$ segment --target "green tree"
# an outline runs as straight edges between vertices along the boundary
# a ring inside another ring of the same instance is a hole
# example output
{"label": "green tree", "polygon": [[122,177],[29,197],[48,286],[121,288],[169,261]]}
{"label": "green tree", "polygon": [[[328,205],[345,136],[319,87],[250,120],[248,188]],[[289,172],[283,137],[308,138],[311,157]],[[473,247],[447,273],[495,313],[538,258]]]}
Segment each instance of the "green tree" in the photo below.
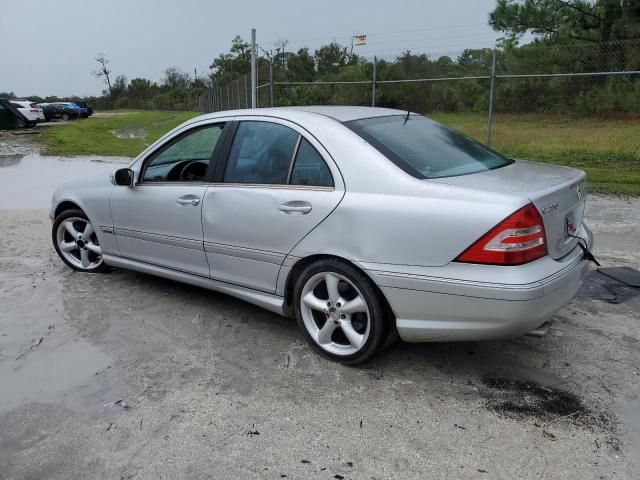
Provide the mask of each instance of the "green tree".
{"label": "green tree", "polygon": [[574,40],[601,42],[628,39],[640,38],[640,0],[498,0],[495,10],[490,14],[490,24],[495,30],[503,32],[512,39],[517,39],[526,33],[531,33],[551,41]]}
{"label": "green tree", "polygon": [[251,49],[249,43],[245,42],[240,36],[236,36],[232,41],[232,45],[229,53],[220,54],[212,63],[209,68],[212,70],[211,79],[216,85],[223,86],[240,77],[249,73],[251,69]]}
{"label": "green tree", "polygon": [[111,95],[114,97],[118,97],[122,96],[126,93],[128,82],[127,78],[123,75],[117,75],[114,80],[113,84],[111,86]]}
{"label": "green tree", "polygon": [[310,53],[308,48],[300,48],[297,53],[293,53],[289,55],[287,61],[288,71],[291,72],[291,77],[298,81],[312,81],[315,74],[315,62],[314,58]]}
{"label": "green tree", "polygon": [[191,76],[187,73],[183,71],[176,67],[170,67],[164,70],[164,76],[162,81],[162,85],[170,90],[178,90],[185,89],[189,87],[191,83]]}

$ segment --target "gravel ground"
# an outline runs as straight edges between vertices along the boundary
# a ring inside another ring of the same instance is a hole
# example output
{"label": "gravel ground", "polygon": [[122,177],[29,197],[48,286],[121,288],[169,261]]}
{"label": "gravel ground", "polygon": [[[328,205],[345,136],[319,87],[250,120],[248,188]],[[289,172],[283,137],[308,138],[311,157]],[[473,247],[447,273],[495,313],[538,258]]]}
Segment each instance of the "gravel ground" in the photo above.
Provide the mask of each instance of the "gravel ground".
{"label": "gravel ground", "polygon": [[[102,275],[76,274],[64,266],[53,251],[46,209],[0,210],[0,388],[0,479],[10,479],[313,478],[321,479],[450,478],[640,478],[640,296],[616,305],[597,300],[575,300],[555,317],[556,322],[543,339],[528,337],[499,342],[410,345],[399,343],[364,367],[348,368],[321,358],[305,345],[295,323],[221,294],[132,272],[118,271]],[[591,197],[587,217],[596,235],[596,255],[604,264],[640,267],[640,201]]]}

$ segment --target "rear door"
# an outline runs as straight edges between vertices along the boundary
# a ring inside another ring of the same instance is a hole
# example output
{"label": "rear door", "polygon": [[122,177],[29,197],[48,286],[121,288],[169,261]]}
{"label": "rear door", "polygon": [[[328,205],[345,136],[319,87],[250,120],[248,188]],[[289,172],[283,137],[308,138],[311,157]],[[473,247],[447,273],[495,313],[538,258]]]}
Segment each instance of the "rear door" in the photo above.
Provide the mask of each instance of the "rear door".
{"label": "rear door", "polygon": [[275,292],[278,273],[285,257],[301,239],[330,214],[344,196],[344,185],[340,173],[329,154],[313,136],[296,124],[274,118],[239,117],[234,129],[226,163],[216,173],[215,183],[206,191],[203,204],[203,222],[204,244],[212,278],[268,292]]}

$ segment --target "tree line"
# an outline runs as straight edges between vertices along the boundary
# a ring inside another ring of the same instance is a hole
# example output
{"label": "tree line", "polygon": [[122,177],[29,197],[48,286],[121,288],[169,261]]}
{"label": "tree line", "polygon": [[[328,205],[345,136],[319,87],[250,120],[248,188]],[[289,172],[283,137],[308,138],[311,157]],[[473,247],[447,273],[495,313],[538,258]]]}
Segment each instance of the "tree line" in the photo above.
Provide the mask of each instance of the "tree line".
{"label": "tree line", "polygon": [[[513,75],[606,72],[640,70],[640,0],[498,0],[489,17],[489,24],[504,35],[496,47],[497,73]],[[97,68],[92,74],[104,81],[106,87],[101,96],[85,98],[97,108],[198,109],[198,98],[210,87],[227,88],[250,74],[250,44],[238,36],[232,40],[230,50],[214,58],[207,74],[191,74],[176,67],[167,68],[159,82],[143,78],[128,78],[121,74],[114,75],[108,58],[103,54],[96,55]],[[497,79],[494,106],[497,111],[593,114],[640,112],[640,81],[637,75]],[[372,79],[373,60],[357,54],[353,47],[333,41],[313,50],[306,47],[289,52],[287,40],[279,40],[271,51],[260,49],[258,59],[259,81],[265,84],[270,64],[275,82],[359,81]],[[376,105],[423,112],[481,112],[487,110],[489,91],[487,78],[438,82],[382,84],[377,86]],[[490,75],[494,51],[486,48],[472,48],[450,55],[431,55],[406,51],[395,57],[378,59],[376,66],[376,81],[436,78],[485,76]],[[335,104],[369,105],[371,100],[371,84],[350,85],[277,85],[274,94],[276,105]],[[261,90],[259,106],[267,106],[271,101]],[[524,44],[520,41],[525,34],[535,34],[535,40]],[[29,97],[50,102],[52,98]]]}

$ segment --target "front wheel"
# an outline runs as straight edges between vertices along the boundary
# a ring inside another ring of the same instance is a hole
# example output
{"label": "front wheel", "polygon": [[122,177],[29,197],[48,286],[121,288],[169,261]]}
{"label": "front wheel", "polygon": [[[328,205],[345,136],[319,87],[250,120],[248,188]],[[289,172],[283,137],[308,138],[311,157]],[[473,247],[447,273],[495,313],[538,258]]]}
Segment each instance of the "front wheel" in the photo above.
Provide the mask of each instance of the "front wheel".
{"label": "front wheel", "polygon": [[339,260],[329,259],[315,262],[307,267],[297,279],[294,289],[294,305],[297,322],[311,345],[324,355],[348,365],[355,365],[366,361],[378,350],[385,336],[385,311],[372,282],[360,272],[348,264]]}
{"label": "front wheel", "polygon": [[93,226],[87,217],[81,210],[74,209],[65,211],[56,217],[52,229],[52,238],[56,251],[60,257],[68,266],[77,271],[90,273],[94,273],[106,271],[108,267],[104,264],[100,245]]}
{"label": "front wheel", "polygon": [[63,113],[60,118],[64,121],[68,121],[70,118],[69,114],[65,113]]}

